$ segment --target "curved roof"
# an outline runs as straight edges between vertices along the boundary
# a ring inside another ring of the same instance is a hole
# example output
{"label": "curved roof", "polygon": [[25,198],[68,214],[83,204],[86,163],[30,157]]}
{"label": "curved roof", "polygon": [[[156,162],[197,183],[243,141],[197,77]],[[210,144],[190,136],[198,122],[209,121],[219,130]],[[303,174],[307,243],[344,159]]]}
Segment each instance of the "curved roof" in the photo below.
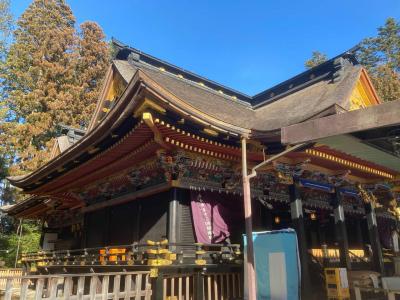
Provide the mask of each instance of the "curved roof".
{"label": "curved roof", "polygon": [[[266,132],[276,130],[282,127],[305,121],[309,119],[348,110],[350,106],[349,98],[361,74],[362,67],[344,58],[340,57],[327,62],[323,65],[302,73],[301,77],[309,78],[306,80],[297,76],[285,83],[286,89],[278,85],[281,94],[274,94],[274,88],[270,89],[269,99],[260,102],[261,93],[253,98],[249,97],[244,101],[239,100],[235,95],[229,94],[225,90],[207,86],[203,81],[195,81],[185,78],[185,74],[177,73],[162,67],[156,67],[138,59],[116,60],[112,62],[125,81],[129,82],[135,73],[139,69],[163,88],[200,111],[224,122],[240,127],[258,132]],[[268,98],[268,94],[263,96]]]}
{"label": "curved roof", "polygon": [[[101,122],[92,127],[80,140],[45,165],[33,172],[24,176],[13,177],[9,179],[15,186],[32,189],[39,179],[56,177],[63,173],[65,165],[73,168],[89,158],[93,150],[102,151],[111,146],[110,142],[105,142],[119,130],[127,130],[123,124],[131,122],[133,112],[140,105],[138,95],[148,92],[162,105],[196,121],[232,134],[248,136],[271,132],[281,135],[279,129],[284,126],[302,122],[312,118],[332,114],[349,109],[349,96],[359,77],[362,69],[350,54],[346,53],[292,78],[258,95],[251,97],[192,73],[157,59],[130,47],[118,45],[117,59],[113,61],[114,68],[127,83],[126,89]],[[96,149],[102,141],[102,146]]]}

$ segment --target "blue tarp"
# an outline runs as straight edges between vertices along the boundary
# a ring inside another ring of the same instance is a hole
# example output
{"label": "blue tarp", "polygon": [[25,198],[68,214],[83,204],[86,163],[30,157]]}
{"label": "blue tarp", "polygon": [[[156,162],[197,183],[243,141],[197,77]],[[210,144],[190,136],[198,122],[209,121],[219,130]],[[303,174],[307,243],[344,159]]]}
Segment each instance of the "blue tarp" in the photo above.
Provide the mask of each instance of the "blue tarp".
{"label": "blue tarp", "polygon": [[[257,300],[291,300],[300,299],[300,268],[298,252],[298,246],[296,233],[292,228],[283,230],[260,232],[254,232],[253,236],[255,259],[255,265],[257,280]],[[246,250],[246,237],[244,236],[245,252]],[[246,275],[245,277],[245,285],[246,283]]]}

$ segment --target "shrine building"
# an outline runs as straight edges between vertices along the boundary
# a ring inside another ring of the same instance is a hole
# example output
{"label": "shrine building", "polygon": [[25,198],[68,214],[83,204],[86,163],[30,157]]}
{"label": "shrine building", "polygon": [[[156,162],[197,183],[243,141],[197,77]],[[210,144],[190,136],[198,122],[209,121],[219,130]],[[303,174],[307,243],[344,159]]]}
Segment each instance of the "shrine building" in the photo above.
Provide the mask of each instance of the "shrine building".
{"label": "shrine building", "polygon": [[353,52],[346,52],[254,96],[250,96],[193,73],[114,40],[116,56],[108,70],[94,114],[86,131],[66,127],[52,149],[51,160],[32,173],[9,178],[10,182],[30,197],[4,210],[14,218],[42,220],[41,252],[23,254],[21,260],[30,274],[94,273],[128,270],[152,271],[148,284],[153,284],[154,299],[171,299],[179,288],[190,299],[201,299],[207,295],[213,295],[205,299],[235,299],[243,297],[243,236],[245,229],[242,171],[242,159],[246,160],[249,175],[255,166],[269,159],[250,180],[253,231],[261,231],[294,228],[297,234],[304,300],[313,287],[324,287],[321,275],[325,267],[344,267],[350,272],[354,270],[369,270],[381,274],[394,272],[391,258],[395,253],[392,233],[397,230],[398,204],[400,197],[400,101],[381,103],[366,71],[358,62]]}

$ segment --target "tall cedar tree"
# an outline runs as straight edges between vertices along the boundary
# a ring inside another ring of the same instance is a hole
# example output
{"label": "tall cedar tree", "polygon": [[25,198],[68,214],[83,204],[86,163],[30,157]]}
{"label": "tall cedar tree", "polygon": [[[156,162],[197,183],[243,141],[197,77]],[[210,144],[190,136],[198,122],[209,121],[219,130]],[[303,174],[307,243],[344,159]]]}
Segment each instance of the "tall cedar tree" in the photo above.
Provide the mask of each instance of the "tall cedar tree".
{"label": "tall cedar tree", "polygon": [[10,12],[10,4],[9,0],[0,0],[0,58],[1,62],[5,58],[7,46],[7,42],[11,33],[13,20],[12,16]]}
{"label": "tall cedar tree", "polygon": [[[5,79],[8,92],[8,107],[14,120],[8,124],[8,143],[16,152],[17,163],[12,170],[13,175],[34,170],[47,161],[49,157],[49,150],[54,139],[57,135],[60,124],[78,127],[85,127],[92,111],[81,107],[93,107],[90,102],[96,102],[95,95],[101,77],[100,73],[104,74],[107,57],[100,59],[92,54],[90,48],[97,49],[100,55],[107,52],[107,45],[102,41],[103,35],[100,28],[92,23],[82,25],[82,41],[75,31],[75,19],[69,6],[62,0],[34,0],[17,22],[17,28],[14,34],[15,41],[11,46],[6,63],[6,74]],[[80,76],[84,76],[89,83],[87,87]],[[93,73],[89,70],[92,65],[96,69]],[[90,96],[85,94],[85,90],[89,92]],[[80,67],[81,62],[86,67]]]}
{"label": "tall cedar tree", "polygon": [[4,142],[6,138],[4,130],[4,127],[7,120],[8,113],[7,104],[4,100],[6,96],[6,92],[3,86],[3,80],[1,75],[4,71],[4,64],[6,56],[13,23],[13,19],[10,10],[10,2],[7,0],[0,0],[0,198],[1,204],[8,204],[13,197],[13,192],[14,190],[5,179],[8,174],[8,169],[13,159],[13,153],[6,146]]}
{"label": "tall cedar tree", "polygon": [[76,60],[75,41],[75,20],[69,7],[61,0],[36,0],[30,5],[17,22],[17,28],[14,34],[15,41],[10,48],[6,64],[7,69],[6,80],[6,85],[9,90],[9,108],[13,110],[14,122],[10,128],[11,137],[9,141],[15,148],[19,162],[18,167],[21,171],[29,171],[35,169],[47,159],[47,148],[51,140],[56,134],[56,128],[59,123],[66,123],[71,125],[69,108],[78,94],[75,82],[74,64]]}
{"label": "tall cedar tree", "polygon": [[[358,59],[363,66],[367,69],[375,88],[376,88],[378,94],[383,101],[387,101],[400,100],[400,23],[393,18],[388,18],[386,21],[384,26],[378,28],[378,33],[376,37],[364,39],[360,44],[360,49],[357,54]],[[306,68],[311,68],[321,63],[326,59],[326,55],[318,51],[314,51],[311,58],[305,62]]]}
{"label": "tall cedar tree", "polygon": [[77,65],[77,76],[80,88],[79,102],[78,100],[73,107],[74,111],[73,115],[77,118],[73,121],[83,127],[87,127],[96,105],[96,100],[99,95],[99,86],[102,81],[110,59],[109,45],[105,40],[105,36],[101,28],[97,23],[88,21],[80,25],[79,54],[79,62]]}
{"label": "tall cedar tree", "polygon": [[[8,174],[8,168],[13,161],[14,155],[6,145],[5,141],[7,138],[4,128],[8,121],[9,113],[7,105],[4,101],[8,92],[3,87],[4,62],[7,55],[9,43],[11,35],[13,23],[13,19],[10,10],[10,2],[7,0],[0,0],[0,205],[12,204],[17,196],[16,191],[5,178]],[[0,248],[4,250],[12,250],[8,252],[2,251],[0,254],[0,261],[4,261],[6,266],[10,267],[14,266],[15,256],[15,249],[18,242],[18,237],[16,233],[16,222],[10,217],[2,215],[0,222]],[[38,232],[38,226],[34,221],[29,224],[24,225],[23,236],[20,245],[21,250],[36,251],[38,248],[40,235]]]}

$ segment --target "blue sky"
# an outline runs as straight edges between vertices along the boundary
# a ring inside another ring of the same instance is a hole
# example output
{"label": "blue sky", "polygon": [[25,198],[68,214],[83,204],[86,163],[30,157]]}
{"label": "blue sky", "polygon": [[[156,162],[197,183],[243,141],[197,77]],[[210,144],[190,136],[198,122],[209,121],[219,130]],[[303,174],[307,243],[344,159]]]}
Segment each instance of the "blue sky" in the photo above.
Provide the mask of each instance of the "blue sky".
{"label": "blue sky", "polygon": [[[313,50],[320,50],[332,57],[350,48],[366,37],[375,35],[377,27],[383,25],[386,18],[390,16],[400,20],[400,0],[336,0],[332,1],[316,0],[264,0],[244,1],[234,0],[180,1],[96,0],[67,0],[75,15],[78,23],[88,20],[96,21],[101,25],[108,38],[114,37],[138,49],[238,90],[252,95],[291,77],[304,70],[304,61],[309,58]],[[13,14],[18,17],[32,0],[11,0]]]}

